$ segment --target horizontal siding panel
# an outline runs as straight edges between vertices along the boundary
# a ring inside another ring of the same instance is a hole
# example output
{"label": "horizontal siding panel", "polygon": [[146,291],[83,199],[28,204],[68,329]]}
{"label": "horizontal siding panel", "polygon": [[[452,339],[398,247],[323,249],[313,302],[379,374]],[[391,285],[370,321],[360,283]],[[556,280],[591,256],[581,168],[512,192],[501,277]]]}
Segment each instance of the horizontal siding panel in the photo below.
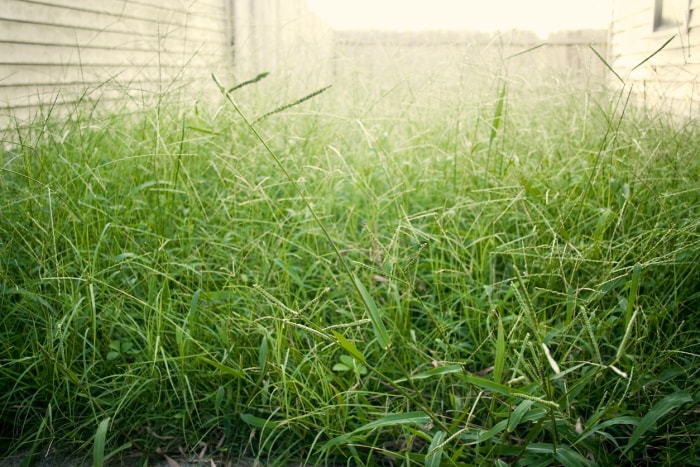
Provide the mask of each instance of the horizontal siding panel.
{"label": "horizontal siding panel", "polygon": [[[103,30],[151,36],[158,36],[157,22],[116,17],[94,12],[81,11],[58,6],[31,3],[18,0],[3,0],[4,5],[0,15],[0,19],[33,23],[53,25],[80,29]],[[176,28],[181,27],[176,24]]]}
{"label": "horizontal siding panel", "polygon": [[101,14],[117,17],[121,17],[142,20],[146,19],[153,20],[168,20],[179,23],[183,23],[187,16],[187,10],[181,7],[178,8],[178,2],[161,3],[160,5],[143,5],[125,0],[101,0],[93,2],[86,2],[82,0],[52,0],[51,2],[43,1],[25,0],[26,3],[34,4],[38,7],[44,7],[63,8],[74,11]]}
{"label": "horizontal siding panel", "polygon": [[155,24],[168,25],[185,25],[189,28],[200,29],[204,31],[211,30],[212,22],[222,22],[223,7],[221,1],[216,2],[222,5],[216,8],[201,2],[194,2],[189,9],[184,8],[178,2],[165,2],[161,1],[152,5],[143,5],[138,2],[126,0],[101,0],[87,6],[85,0],[54,0],[50,3],[46,2],[30,2],[47,7],[62,7],[70,10],[94,14],[106,15],[112,18],[118,18],[126,20],[144,21]]}
{"label": "horizontal siding panel", "polygon": [[96,88],[86,87],[82,85],[68,86],[63,87],[58,91],[55,86],[36,86],[29,95],[24,88],[15,89],[11,88],[0,89],[0,98],[3,102],[7,102],[11,108],[42,107],[49,106],[55,103],[62,105],[70,103],[74,104],[80,102],[99,101],[103,99],[112,100],[124,99],[128,100],[137,96],[150,98],[155,95],[159,89],[158,83],[152,82],[142,82],[138,88]]}
{"label": "horizontal siding panel", "polygon": [[629,77],[632,80],[650,80],[657,81],[661,83],[672,84],[679,84],[689,82],[697,81],[700,74],[700,63],[696,63],[683,66],[653,67],[641,67],[630,72]]}
{"label": "horizontal siding panel", "polygon": [[[639,55],[642,59],[648,56],[660,48],[671,36],[666,36],[638,37],[632,34],[618,34],[613,37],[611,41],[612,55],[613,60],[622,55]],[[673,63],[684,63],[686,57],[688,57],[691,53],[688,48],[688,36],[681,37],[677,36],[654,57],[657,61],[662,56],[667,55],[669,60]],[[690,37],[691,44],[700,38],[700,30],[692,33]]]}
{"label": "horizontal siding panel", "polygon": [[[91,48],[79,49],[71,47],[24,44],[3,44],[1,63],[10,64],[37,65],[41,64],[48,65],[73,65],[85,67],[98,66],[110,66],[139,67],[157,65],[185,65],[193,56],[187,51],[177,52],[166,52],[156,53],[149,51],[128,50],[124,51],[119,49],[105,50]],[[195,58],[199,60],[208,58],[212,60],[216,59],[220,54],[200,50]]]}
{"label": "horizontal siding panel", "polygon": [[[170,66],[158,65],[139,67],[126,67],[116,66],[94,67],[62,66],[28,66],[16,65],[0,65],[0,89],[7,87],[25,87],[30,93],[33,86],[59,86],[81,84],[93,86],[99,86],[107,82],[118,83],[124,86],[135,85],[142,81],[153,79],[158,76],[164,81],[178,77],[191,75],[193,72],[179,64]],[[205,62],[199,63],[194,62],[195,65],[207,66]]]}
{"label": "horizontal siding panel", "polygon": [[204,92],[214,90],[210,78],[206,80],[200,75],[182,74],[172,69],[172,73],[164,74],[160,80],[153,80],[140,78],[136,81],[130,82],[126,80],[111,80],[92,83],[88,81],[83,82],[61,83],[60,86],[53,83],[21,86],[8,86],[0,87],[0,109],[4,110],[8,108],[45,104],[53,101],[57,94],[63,97],[77,95],[87,92],[91,95],[109,90],[113,93],[118,92],[125,94],[146,89],[151,91],[160,91],[166,94],[192,86],[197,86],[194,93],[186,93],[191,96]]}
{"label": "horizontal siding panel", "polygon": [[688,103],[693,100],[700,100],[700,87],[697,83],[689,82],[677,84],[678,83],[668,83],[652,81],[648,81],[644,83],[644,89],[646,97],[649,102],[661,101],[670,99],[677,103]]}
{"label": "horizontal siding panel", "polygon": [[[196,36],[187,41],[183,34],[171,34],[158,40],[156,36],[148,36],[116,32],[79,29],[42,24],[34,24],[0,20],[0,43],[4,47],[11,43],[53,46],[63,46],[76,48],[79,44],[81,50],[92,49],[135,51],[166,52],[178,53],[188,48],[193,50]],[[213,45],[224,46],[224,41],[219,40],[218,44],[214,41],[210,41]],[[6,60],[4,50],[0,55],[0,60]]]}
{"label": "horizontal siding panel", "polygon": [[619,17],[614,17],[611,24],[611,29],[613,33],[621,31],[639,29],[643,29],[647,32],[652,32],[652,27],[653,15],[651,9],[647,8],[630,15]]}
{"label": "horizontal siding panel", "polygon": [[[225,11],[224,3],[220,0],[198,0],[194,1],[190,0],[186,2],[167,0],[125,0],[130,4],[148,6],[158,8],[167,8],[192,14],[202,14],[215,16]],[[233,0],[237,2],[242,0]]]}
{"label": "horizontal siding panel", "polygon": [[[672,70],[689,67],[690,63],[691,62],[679,64],[668,62],[661,62],[653,60],[657,57],[654,57],[638,67],[635,71],[638,75],[644,74],[647,76],[652,77],[653,70],[667,69]],[[619,58],[611,63],[611,66],[621,75],[625,75],[647,58],[641,54],[639,55],[625,56]],[[695,75],[689,74],[688,78]]]}
{"label": "horizontal siding panel", "polygon": [[614,0],[612,12],[613,18],[626,18],[632,16],[639,16],[648,13],[651,15],[651,1],[627,0]]}
{"label": "horizontal siding panel", "polygon": [[198,18],[192,15],[188,17],[182,13],[172,12],[164,17],[157,16],[140,18],[128,16],[128,7],[121,14],[115,16],[99,10],[76,9],[59,6],[16,0],[3,0],[3,7],[0,11],[0,19],[37,24],[42,24],[91,30],[117,32],[155,37],[162,36],[185,30],[185,24],[187,30],[200,29],[206,31],[223,32],[225,28],[224,19]]}
{"label": "horizontal siding panel", "polygon": [[175,73],[169,80],[165,76],[162,81],[150,81],[140,80],[137,85],[133,84],[122,86],[110,82],[103,85],[91,85],[87,83],[65,84],[60,87],[53,85],[43,85],[8,87],[0,88],[0,101],[5,104],[0,108],[3,112],[6,108],[35,107],[48,105],[56,101],[61,102],[76,102],[84,98],[95,100],[105,95],[113,99],[124,98],[138,94],[153,97],[161,93],[170,94],[191,85],[192,81],[185,79]]}
{"label": "horizontal siding panel", "polygon": [[[61,99],[53,101],[49,104],[14,107],[10,112],[5,108],[0,108],[0,120],[3,124],[2,128],[14,129],[15,125],[22,126],[28,122],[44,120],[49,112],[54,116],[60,115],[64,119],[75,115],[78,107],[84,118],[85,112],[91,112],[93,119],[103,118],[108,112],[131,113],[138,113],[152,105],[157,95],[151,92],[141,92],[133,91],[128,96],[120,91],[116,91],[75,100]],[[186,104],[191,104],[193,98],[189,96],[175,99],[172,93],[168,97],[168,102]]]}

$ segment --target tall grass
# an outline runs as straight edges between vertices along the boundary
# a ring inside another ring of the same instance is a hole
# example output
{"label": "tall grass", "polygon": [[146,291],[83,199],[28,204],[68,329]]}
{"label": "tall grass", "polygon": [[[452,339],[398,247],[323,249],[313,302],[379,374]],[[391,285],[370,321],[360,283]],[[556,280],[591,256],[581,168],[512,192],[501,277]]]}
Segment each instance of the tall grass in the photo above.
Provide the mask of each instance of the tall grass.
{"label": "tall grass", "polygon": [[700,271],[700,135],[694,126],[677,127],[636,113],[614,94],[579,93],[563,88],[544,97],[517,93],[517,86],[500,81],[490,97],[454,94],[454,105],[411,100],[414,89],[399,85],[373,103],[360,104],[337,86],[314,99],[266,116],[288,102],[246,99],[252,85],[221,84],[236,105],[223,99],[220,107],[166,107],[138,114],[116,113],[105,119],[42,120],[6,135],[0,182],[0,308],[0,419],[3,451],[39,454],[52,445],[109,464],[124,456],[212,456],[216,459],[256,458],[271,463],[568,465],[690,463],[698,456],[698,318]]}

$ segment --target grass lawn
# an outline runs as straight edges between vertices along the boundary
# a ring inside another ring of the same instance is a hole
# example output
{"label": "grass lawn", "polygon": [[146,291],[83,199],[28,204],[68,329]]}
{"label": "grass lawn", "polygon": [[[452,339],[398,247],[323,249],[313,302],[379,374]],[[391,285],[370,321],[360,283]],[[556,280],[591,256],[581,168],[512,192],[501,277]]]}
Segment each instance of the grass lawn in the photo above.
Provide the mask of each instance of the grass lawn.
{"label": "grass lawn", "polygon": [[564,88],[521,91],[497,79],[487,93],[423,93],[407,86],[361,93],[339,86],[262,119],[255,119],[306,94],[265,95],[263,81],[237,89],[217,104],[173,103],[99,117],[80,107],[67,122],[45,117],[6,134],[0,176],[0,451],[41,455],[51,445],[101,464],[119,465],[123,455],[138,455],[143,466],[164,454],[222,459],[254,458],[277,466],[299,461],[317,465],[698,465],[700,454],[700,131],[636,112],[623,91],[579,92]]}

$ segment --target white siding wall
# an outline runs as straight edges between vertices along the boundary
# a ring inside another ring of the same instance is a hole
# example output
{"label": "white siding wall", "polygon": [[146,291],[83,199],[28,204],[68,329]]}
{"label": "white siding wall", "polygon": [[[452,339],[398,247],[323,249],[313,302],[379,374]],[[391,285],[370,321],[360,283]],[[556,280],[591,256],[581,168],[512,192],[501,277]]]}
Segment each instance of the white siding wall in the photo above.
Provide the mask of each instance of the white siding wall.
{"label": "white siding wall", "polygon": [[124,98],[125,93],[136,99],[201,78],[214,69],[232,65],[230,8],[225,0],[200,0],[189,2],[165,0],[0,0],[0,118],[14,115],[21,118],[30,116],[37,106],[54,102],[60,106],[84,99],[105,101]]}
{"label": "white siding wall", "polygon": [[333,33],[308,8],[303,0],[0,0],[0,130],[7,124],[12,115],[20,120],[31,118],[39,106],[71,107],[77,101],[122,102],[131,99],[137,102],[193,84],[185,95],[189,98],[195,92],[215,92],[210,76],[213,71],[226,83],[236,81],[230,73],[234,70],[243,80],[263,71],[270,71],[280,76],[294,76],[305,82],[328,65],[333,51]]}
{"label": "white siding wall", "polygon": [[[611,65],[633,88],[635,94],[643,105],[652,110],[669,111],[682,117],[693,118],[700,116],[700,22],[700,0],[688,0],[688,23],[678,28],[665,28],[653,31],[654,0],[614,0],[613,17],[610,35],[610,49],[609,54]],[[660,52],[635,70],[632,69],[659,48],[675,33],[676,37]]]}

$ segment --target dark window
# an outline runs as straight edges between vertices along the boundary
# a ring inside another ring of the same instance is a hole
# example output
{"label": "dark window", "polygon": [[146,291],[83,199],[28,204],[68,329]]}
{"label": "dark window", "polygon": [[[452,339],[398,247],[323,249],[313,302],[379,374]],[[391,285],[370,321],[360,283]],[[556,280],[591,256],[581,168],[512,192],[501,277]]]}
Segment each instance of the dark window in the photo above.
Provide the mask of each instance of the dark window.
{"label": "dark window", "polygon": [[687,22],[689,11],[689,0],[654,0],[654,7],[653,30],[673,29],[678,30],[678,29],[687,28]]}

